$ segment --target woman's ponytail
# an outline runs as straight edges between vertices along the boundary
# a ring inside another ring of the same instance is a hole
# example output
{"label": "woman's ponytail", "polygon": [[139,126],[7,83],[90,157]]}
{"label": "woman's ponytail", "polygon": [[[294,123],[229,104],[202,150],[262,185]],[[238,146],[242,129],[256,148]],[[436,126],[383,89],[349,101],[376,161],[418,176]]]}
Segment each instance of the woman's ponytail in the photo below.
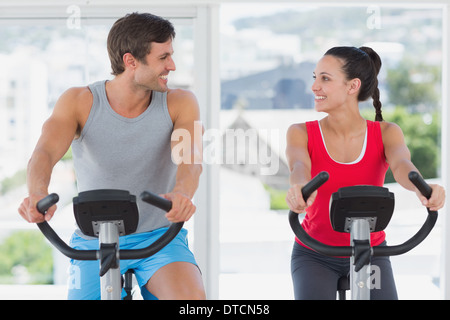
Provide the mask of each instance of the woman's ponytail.
{"label": "woman's ponytail", "polygon": [[366,47],[362,47],[358,48],[354,47],[334,47],[327,51],[324,55],[331,55],[341,59],[344,61],[342,69],[346,73],[347,79],[359,78],[361,81],[361,87],[358,96],[358,101],[365,101],[371,97],[373,98],[373,103],[376,113],[375,121],[383,121],[382,113],[381,109],[382,105],[380,101],[380,93],[378,87],[378,81],[377,77],[382,65],[380,57],[372,48]]}
{"label": "woman's ponytail", "polygon": [[380,58],[378,54],[371,48],[367,47],[360,47],[359,49],[366,53],[370,59],[375,72],[373,84],[371,87],[372,91],[373,106],[374,106],[376,114],[375,121],[383,121],[382,112],[381,107],[382,109],[382,104],[380,100],[380,93],[378,87],[378,80],[377,76],[381,68],[382,63]]}

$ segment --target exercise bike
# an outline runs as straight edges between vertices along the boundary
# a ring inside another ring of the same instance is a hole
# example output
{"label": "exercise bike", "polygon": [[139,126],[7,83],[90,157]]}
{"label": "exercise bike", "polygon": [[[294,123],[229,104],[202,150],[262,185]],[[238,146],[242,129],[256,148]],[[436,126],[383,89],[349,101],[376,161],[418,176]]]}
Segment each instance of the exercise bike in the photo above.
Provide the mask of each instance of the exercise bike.
{"label": "exercise bike", "polygon": [[[299,222],[298,214],[292,211],[289,212],[289,221],[292,229],[299,240],[304,244],[315,251],[327,256],[350,256],[350,277],[343,277],[338,280],[337,289],[340,300],[345,300],[345,292],[350,289],[352,300],[370,300],[370,260],[371,256],[391,256],[404,254],[418,245],[426,238],[433,228],[437,220],[438,212],[428,210],[428,215],[423,225],[417,233],[402,244],[393,246],[385,246],[371,247],[370,240],[370,233],[385,230],[392,216],[394,209],[394,195],[387,188],[374,186],[354,186],[341,188],[332,195],[330,203],[330,220],[334,231],[350,233],[350,246],[332,246],[324,244],[308,235]],[[329,176],[327,172],[321,172],[302,188],[302,198],[306,201],[310,195],[328,180]],[[431,196],[432,189],[417,172],[411,171],[408,176],[411,181],[428,200]]]}
{"label": "exercise bike", "polygon": [[[142,259],[152,256],[163,248],[174,239],[183,226],[184,222],[172,223],[165,233],[153,243],[145,248],[129,250],[119,250],[119,237],[135,232],[138,226],[139,216],[135,195],[131,195],[128,191],[120,190],[102,189],[82,192],[73,199],[73,204],[75,219],[79,228],[85,235],[99,238],[99,250],[76,250],[65,243],[56,233],[47,222],[37,223],[38,227],[51,244],[67,257],[77,260],[100,260],[101,294],[101,300],[120,300],[122,289],[122,277],[120,273],[120,259]],[[144,191],[140,196],[142,200],[167,212],[172,209],[172,202],[148,191]],[[52,206],[59,201],[59,195],[52,193],[37,203],[37,210],[43,214]],[[131,287],[132,273],[126,272],[124,285],[127,295],[124,299],[131,300]]]}

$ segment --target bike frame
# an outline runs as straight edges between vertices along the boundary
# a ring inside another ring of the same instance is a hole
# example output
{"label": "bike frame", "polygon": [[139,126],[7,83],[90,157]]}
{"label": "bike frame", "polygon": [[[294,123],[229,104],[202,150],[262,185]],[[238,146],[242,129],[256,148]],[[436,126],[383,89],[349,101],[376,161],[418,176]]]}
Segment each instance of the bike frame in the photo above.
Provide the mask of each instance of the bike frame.
{"label": "bike frame", "polygon": [[[356,218],[352,220],[351,231],[351,241],[350,246],[332,246],[326,245],[320,242],[308,235],[301,225],[298,219],[298,214],[292,211],[289,212],[289,221],[292,229],[299,240],[304,244],[315,251],[328,256],[351,256],[351,261],[350,286],[352,299],[370,299],[370,289],[368,285],[370,274],[370,256],[391,256],[404,254],[420,244],[429,234],[433,228],[437,220],[438,212],[427,209],[428,213],[426,220],[418,232],[408,240],[402,244],[393,246],[384,246],[370,247],[370,225],[367,219],[361,218]],[[312,193],[328,180],[329,176],[327,172],[321,172],[302,188],[302,194],[305,202]],[[432,189],[417,172],[411,171],[408,176],[410,180],[426,198],[430,199]],[[357,253],[356,250],[361,243],[365,247]]]}
{"label": "bike frame", "polygon": [[[121,230],[128,230],[123,224],[123,220],[118,221],[105,219],[104,217],[98,216],[98,224],[99,250],[78,250],[70,247],[61,239],[46,221],[37,224],[38,227],[51,244],[55,246],[59,251],[69,258],[77,260],[100,260],[101,300],[120,300],[122,288],[121,282],[120,263],[120,259],[142,259],[153,255],[163,248],[174,239],[183,226],[184,222],[172,223],[168,229],[162,236],[149,246],[141,249],[124,250],[120,250],[119,245],[119,225],[121,225]],[[148,191],[144,191],[141,195],[142,200],[167,212],[171,210],[172,202]],[[44,214],[48,209],[59,201],[59,196],[53,193],[38,202],[37,208],[40,213]],[[89,221],[88,225],[93,223]]]}
{"label": "bike frame", "polygon": [[[121,300],[121,295],[122,287],[121,282],[120,263],[120,259],[116,258],[116,264],[111,267],[101,278],[101,300]],[[100,248],[106,245],[111,245],[118,249],[119,243],[119,237],[118,226],[113,222],[104,222],[100,224],[99,239]]]}
{"label": "bike frame", "polygon": [[[356,267],[355,255],[350,256],[350,264],[351,268],[350,277],[350,284],[351,296],[352,300],[370,300],[370,293],[369,280],[371,272],[371,267],[370,262],[366,264],[357,272]],[[368,241],[370,246],[370,225],[366,219],[356,219],[352,221],[350,229],[351,246],[355,247],[355,241],[361,241],[365,242]]]}

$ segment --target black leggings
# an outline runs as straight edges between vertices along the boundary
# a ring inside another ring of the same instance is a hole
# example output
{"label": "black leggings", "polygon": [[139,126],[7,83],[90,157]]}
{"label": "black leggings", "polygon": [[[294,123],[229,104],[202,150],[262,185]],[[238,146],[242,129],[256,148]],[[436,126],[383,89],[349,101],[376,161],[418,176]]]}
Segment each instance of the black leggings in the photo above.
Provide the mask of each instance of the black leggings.
{"label": "black leggings", "polygon": [[[336,298],[338,279],[349,274],[350,268],[350,258],[338,258],[325,256],[302,246],[295,241],[293,248],[291,263],[291,269],[294,291],[295,300],[335,300]],[[391,265],[389,257],[371,257],[371,265],[378,267],[380,283],[371,288],[370,295],[371,300],[397,300],[398,298]]]}

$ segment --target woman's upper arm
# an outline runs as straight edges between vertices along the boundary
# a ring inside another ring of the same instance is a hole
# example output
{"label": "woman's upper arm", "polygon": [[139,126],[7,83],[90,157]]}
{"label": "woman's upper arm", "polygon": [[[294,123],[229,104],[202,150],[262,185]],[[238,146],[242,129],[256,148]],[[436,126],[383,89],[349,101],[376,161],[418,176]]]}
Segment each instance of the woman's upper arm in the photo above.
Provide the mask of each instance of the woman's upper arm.
{"label": "woman's upper arm", "polygon": [[302,181],[296,181],[305,179],[308,181],[310,180],[311,162],[308,150],[308,137],[305,123],[300,124],[294,124],[289,127],[287,132],[286,139],[287,144],[286,151],[286,155],[288,163],[289,168],[291,172],[291,184],[295,183],[299,183]]}
{"label": "woman's upper arm", "polygon": [[386,122],[382,123],[382,133],[385,155],[386,159],[390,166],[393,171],[405,160],[410,161],[411,155],[409,150],[405,142],[404,136],[402,130],[397,124]]}
{"label": "woman's upper arm", "polygon": [[409,180],[408,176],[409,172],[414,171],[418,172],[418,170],[411,161],[411,154],[405,142],[403,133],[400,127],[393,123],[382,123],[382,129],[383,141],[385,152],[385,156],[395,179],[399,183],[408,190],[414,190],[414,186]]}

